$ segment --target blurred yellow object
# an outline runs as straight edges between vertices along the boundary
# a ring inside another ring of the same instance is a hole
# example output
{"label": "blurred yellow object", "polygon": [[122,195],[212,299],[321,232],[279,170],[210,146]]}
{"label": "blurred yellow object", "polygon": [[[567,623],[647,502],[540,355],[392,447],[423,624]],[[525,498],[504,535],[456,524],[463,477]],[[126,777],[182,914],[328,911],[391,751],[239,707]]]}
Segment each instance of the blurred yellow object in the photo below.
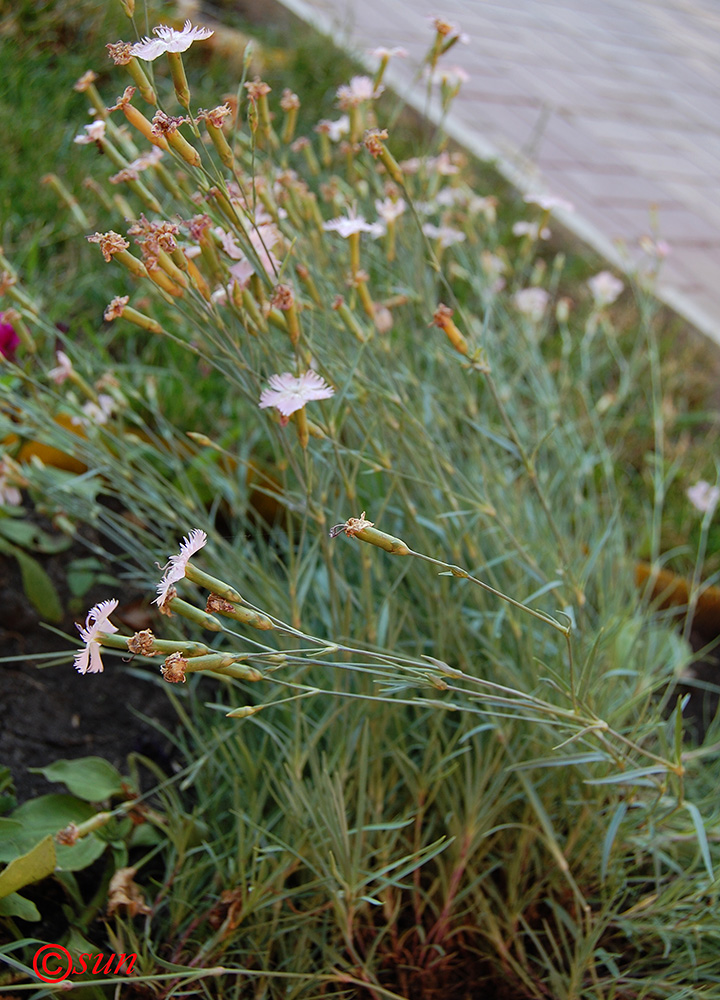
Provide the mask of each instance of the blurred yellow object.
{"label": "blurred yellow object", "polygon": [[[15,458],[20,464],[29,463],[34,456],[40,459],[43,464],[79,474],[87,472],[87,466],[74,456],[54,447],[42,443],[38,441],[23,441]],[[55,417],[55,423],[80,438],[84,438],[85,436],[82,426],[72,424],[70,415],[61,413]],[[2,443],[6,446],[16,444],[19,439],[16,435],[9,435]]]}
{"label": "blurred yellow object", "polygon": [[[250,459],[247,463],[245,476],[248,493],[248,507],[251,514],[266,529],[288,516],[288,511],[282,500],[282,487],[271,471]],[[34,457],[38,459],[45,465],[78,474],[86,473],[89,467],[72,453],[37,440],[25,438],[12,432],[1,441],[2,448],[10,453],[18,464],[29,464]],[[73,423],[70,414],[60,412],[54,419],[54,423],[80,439],[85,439],[86,435],[83,426]],[[238,463],[233,457],[225,454],[218,459],[226,473],[236,476]],[[134,428],[131,436],[150,443],[157,444],[149,433]],[[180,446],[181,452],[186,453],[189,462],[192,456],[191,448]]]}

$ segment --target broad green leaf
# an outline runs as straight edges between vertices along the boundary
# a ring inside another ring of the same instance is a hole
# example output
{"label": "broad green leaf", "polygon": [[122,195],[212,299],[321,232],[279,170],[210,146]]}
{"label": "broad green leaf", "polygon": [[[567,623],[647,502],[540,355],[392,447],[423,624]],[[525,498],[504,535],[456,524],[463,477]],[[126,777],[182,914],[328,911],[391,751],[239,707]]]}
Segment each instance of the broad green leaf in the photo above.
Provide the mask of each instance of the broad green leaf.
{"label": "broad green leaf", "polygon": [[[11,861],[28,851],[47,835],[53,836],[72,822],[78,825],[96,814],[92,806],[71,795],[44,795],[23,803],[8,820],[0,821],[0,833],[7,822],[21,823],[21,830],[5,827],[10,836],[4,840],[0,837],[0,861]],[[72,845],[57,845],[57,868],[74,871],[82,870],[102,855],[107,844],[91,833]]]}
{"label": "broad green leaf", "polygon": [[2,766],[0,769],[0,816],[4,816],[16,807],[17,803],[15,795],[15,789],[10,770],[7,766]]}
{"label": "broad green leaf", "polygon": [[102,840],[93,833],[79,839],[73,846],[63,845],[57,845],[57,866],[58,870],[74,872],[83,870],[88,867],[103,855],[108,846],[106,842]]}
{"label": "broad green leaf", "polygon": [[28,885],[41,880],[54,872],[56,861],[56,854],[52,836],[47,836],[27,853],[13,860],[0,874],[0,898],[5,897]]}
{"label": "broad green leaf", "polygon": [[131,848],[138,847],[145,847],[154,846],[166,840],[166,836],[152,824],[148,823],[142,823],[134,828],[129,839],[129,845]]}
{"label": "broad green leaf", "polygon": [[62,759],[42,768],[30,768],[31,773],[40,773],[49,781],[65,784],[71,793],[88,802],[98,802],[122,793],[123,778],[116,768],[102,758],[94,756],[70,760]]}
{"label": "broad green leaf", "polygon": [[[8,862],[19,856],[33,844],[28,844],[24,826],[22,822],[4,816],[0,821],[0,862]],[[40,838],[34,837],[33,842]]]}
{"label": "broad green leaf", "polygon": [[106,564],[96,557],[74,559],[65,566],[67,586],[74,597],[83,597],[93,584],[106,584],[113,587],[117,586],[117,579],[110,574],[104,571]]}
{"label": "broad green leaf", "polygon": [[20,822],[23,826],[23,835],[32,840],[33,844],[48,834],[54,834],[72,822],[79,825],[94,815],[96,811],[90,805],[69,794],[48,794],[31,799],[20,805],[9,818],[12,822]]}
{"label": "broad green leaf", "polygon": [[51,535],[43,530],[38,526],[27,520],[14,520],[2,519],[0,523],[0,533],[10,541],[33,551],[49,554],[65,551],[72,545],[72,539],[65,535]]}
{"label": "broad green leaf", "polygon": [[24,593],[30,602],[44,620],[56,623],[61,621],[63,616],[63,609],[57,592],[52,581],[47,573],[36,559],[26,553],[23,549],[0,538],[0,551],[15,557],[20,569]]}
{"label": "broad green leaf", "polygon": [[13,893],[0,899],[0,916],[11,917],[15,917],[27,921],[40,921],[42,917],[35,904],[18,893]]}

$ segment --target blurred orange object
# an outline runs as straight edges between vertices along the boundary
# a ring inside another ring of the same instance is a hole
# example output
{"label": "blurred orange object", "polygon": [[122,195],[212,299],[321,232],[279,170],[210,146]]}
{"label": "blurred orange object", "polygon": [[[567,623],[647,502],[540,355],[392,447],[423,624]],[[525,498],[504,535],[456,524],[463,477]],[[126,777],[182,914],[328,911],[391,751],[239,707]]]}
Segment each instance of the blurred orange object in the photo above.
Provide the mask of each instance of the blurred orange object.
{"label": "blurred orange object", "polygon": [[[652,598],[658,601],[661,608],[667,609],[675,607],[686,610],[690,596],[690,588],[687,580],[666,569],[659,569],[648,563],[641,562],[636,564],[635,577],[638,588],[644,588],[652,580]],[[710,586],[703,590],[697,600],[693,621],[693,626],[706,637],[713,638],[720,634],[720,587]]]}

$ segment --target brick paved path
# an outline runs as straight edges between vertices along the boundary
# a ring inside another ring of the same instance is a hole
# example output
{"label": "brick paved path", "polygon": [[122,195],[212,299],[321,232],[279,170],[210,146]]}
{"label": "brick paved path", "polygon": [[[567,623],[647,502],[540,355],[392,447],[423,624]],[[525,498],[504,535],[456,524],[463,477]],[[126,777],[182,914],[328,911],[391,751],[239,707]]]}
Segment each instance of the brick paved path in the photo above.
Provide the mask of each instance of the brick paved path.
{"label": "brick paved path", "polygon": [[572,201],[577,211],[561,220],[613,262],[619,264],[615,240],[635,249],[639,237],[652,232],[651,211],[656,219],[656,234],[672,246],[661,275],[659,296],[720,344],[720,3],[716,0],[438,0],[437,8],[432,0],[282,0],[286,6],[360,52],[377,45],[404,45],[411,58],[393,60],[387,80],[419,109],[424,109],[424,88],[410,89],[413,72],[433,36],[427,14],[439,14],[456,23],[471,37],[468,45],[458,45],[443,58],[471,74],[455,104],[449,134],[479,155],[497,159],[500,167],[520,188],[547,191]]}

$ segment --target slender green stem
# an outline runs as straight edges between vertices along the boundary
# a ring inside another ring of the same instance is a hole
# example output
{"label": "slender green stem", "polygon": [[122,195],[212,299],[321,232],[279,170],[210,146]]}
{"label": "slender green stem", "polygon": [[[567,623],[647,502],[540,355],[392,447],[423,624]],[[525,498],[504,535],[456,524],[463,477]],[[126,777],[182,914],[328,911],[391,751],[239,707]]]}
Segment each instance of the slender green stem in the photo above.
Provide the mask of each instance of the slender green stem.
{"label": "slender green stem", "polygon": [[409,555],[441,567],[459,578],[466,579],[503,601],[525,612],[549,625],[569,638],[570,626],[564,626],[552,617],[534,609],[502,593],[483,581],[473,576],[462,568],[412,550],[410,550]]}

